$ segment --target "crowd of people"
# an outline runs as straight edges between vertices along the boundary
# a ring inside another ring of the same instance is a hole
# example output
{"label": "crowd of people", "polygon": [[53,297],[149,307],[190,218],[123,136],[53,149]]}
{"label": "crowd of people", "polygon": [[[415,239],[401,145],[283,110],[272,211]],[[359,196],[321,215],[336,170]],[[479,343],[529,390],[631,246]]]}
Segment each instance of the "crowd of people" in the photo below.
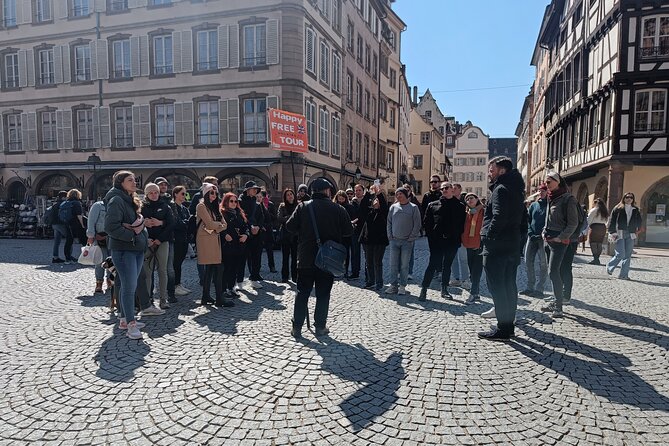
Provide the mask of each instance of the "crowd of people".
{"label": "crowd of people", "polygon": [[[483,271],[495,306],[481,316],[498,320],[495,328],[478,334],[483,339],[506,340],[514,335],[518,294],[547,299],[542,309],[554,318],[563,317],[563,307],[571,301],[573,284],[572,265],[579,241],[589,238],[594,265],[599,265],[605,241],[615,242],[615,254],[605,266],[609,275],[621,264],[619,279],[629,279],[632,247],[643,222],[633,194],[628,192],[609,214],[603,199],[597,196],[589,213],[581,207],[558,172],[549,172],[535,194],[526,200],[524,180],[507,156],[491,159],[488,170],[490,193],[482,198],[434,175],[430,182],[430,188],[419,202],[408,183],[396,189],[392,205],[377,181],[367,189],[360,184],[346,190],[338,190],[324,177],[283,192],[278,208],[271,200],[268,192],[250,180],[240,194],[219,192],[217,177],[205,177],[201,187],[188,204],[186,187],[179,185],[171,189],[167,179],[160,177],[145,185],[142,200],[138,197],[134,173],[120,170],[113,177],[113,185],[103,200],[93,203],[85,219],[80,194],[77,189],[59,193],[59,201],[48,210],[54,230],[53,263],[76,261],[71,248],[76,237],[84,244],[100,246],[104,257],[110,256],[116,272],[113,283],[107,276],[107,289],[113,288],[118,304],[119,325],[131,339],[141,339],[143,323],[136,316],[162,315],[180,297],[192,292],[182,284],[182,267],[192,241],[195,247],[202,306],[231,307],[247,282],[253,289],[262,289],[264,280],[260,274],[263,252],[267,253],[268,268],[275,273],[274,245],[281,245],[281,282],[297,286],[291,333],[299,338],[307,315],[307,301],[314,287],[316,298],[314,325],[316,336],[328,334],[327,318],[334,275],[316,265],[322,244],[329,240],[342,245],[346,252],[344,279],[354,285],[364,272],[360,286],[380,293],[406,295],[408,282],[413,279],[415,243],[424,233],[429,250],[429,261],[420,282],[419,301],[427,301],[433,279],[440,280],[441,299],[454,300],[449,287],[470,289],[465,304],[479,301]],[[518,293],[516,272],[523,260],[527,270],[527,287]],[[102,293],[106,270],[100,264],[95,267],[95,293]],[[547,279],[552,283],[552,296],[545,297]],[[59,245],[64,238],[64,259],[59,258]],[[389,247],[389,268],[384,267],[384,257]],[[158,304],[153,303],[154,288]]]}

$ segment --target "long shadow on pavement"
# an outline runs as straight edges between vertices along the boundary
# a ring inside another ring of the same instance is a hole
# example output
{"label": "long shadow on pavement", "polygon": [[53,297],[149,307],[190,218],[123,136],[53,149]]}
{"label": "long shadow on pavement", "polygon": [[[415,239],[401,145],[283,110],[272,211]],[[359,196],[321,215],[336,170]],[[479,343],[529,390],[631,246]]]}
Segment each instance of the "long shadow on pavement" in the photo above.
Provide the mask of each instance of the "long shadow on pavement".
{"label": "long shadow on pavement", "polygon": [[[552,333],[548,333],[529,326],[523,326],[522,329],[530,339],[516,337],[509,345],[520,353],[547,368],[551,369],[582,387],[612,402],[629,405],[646,410],[661,410],[669,413],[669,398],[659,393],[639,376],[627,369],[632,364],[628,357],[621,354],[604,350]],[[564,349],[593,359],[587,360],[567,354],[557,352],[555,348]]]}
{"label": "long shadow on pavement", "polygon": [[601,330],[605,332],[612,333],[627,337],[642,342],[654,344],[667,350],[669,350],[669,336],[637,329],[635,328],[628,328],[610,324],[601,321],[597,321],[580,315],[566,315],[566,317],[574,320],[582,325],[592,327]]}
{"label": "long shadow on pavement", "polygon": [[132,340],[125,336],[125,331],[115,328],[112,336],[103,342],[97,354],[94,359],[98,364],[99,368],[96,374],[99,378],[113,382],[128,382],[133,379],[135,371],[144,365],[146,357],[150,351],[150,347],[141,340]]}
{"label": "long shadow on pavement", "polygon": [[373,353],[360,344],[352,345],[344,343],[328,337],[324,337],[318,342],[312,342],[302,339],[301,342],[308,346],[314,347],[323,360],[322,369],[339,377],[344,380],[364,383],[364,386],[342,401],[339,405],[347,418],[352,424],[353,430],[357,432],[372,425],[376,419],[392,408],[399,398],[396,392],[400,387],[401,381],[406,376],[402,365],[403,355],[398,352],[393,353],[384,361],[378,360]]}
{"label": "long shadow on pavement", "polygon": [[646,327],[660,332],[669,333],[669,327],[657,322],[649,317],[627,312],[603,307],[591,304],[581,301],[575,301],[572,305],[576,308],[587,310],[603,318],[629,325],[634,325]]}

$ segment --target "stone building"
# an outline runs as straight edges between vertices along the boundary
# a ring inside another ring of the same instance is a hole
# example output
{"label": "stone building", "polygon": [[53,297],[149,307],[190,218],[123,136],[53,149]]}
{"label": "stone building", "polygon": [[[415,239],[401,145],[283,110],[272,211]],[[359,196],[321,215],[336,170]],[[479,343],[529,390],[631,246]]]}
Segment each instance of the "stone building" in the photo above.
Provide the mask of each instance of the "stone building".
{"label": "stone building", "polygon": [[462,129],[461,134],[457,136],[455,154],[453,160],[453,172],[451,181],[462,185],[463,192],[472,192],[480,197],[484,197],[488,194],[487,183],[489,137],[479,127],[467,122]]}
{"label": "stone building", "polygon": [[444,153],[445,173],[450,177],[452,170],[452,160],[454,156],[454,150],[456,146],[456,142],[459,126],[456,122],[454,117],[448,117],[443,114],[429,89],[427,89],[425,93],[417,103],[416,108],[419,114],[433,124],[438,130],[443,137],[443,145],[442,149]]}
{"label": "stone building", "polygon": [[414,188],[414,193],[419,196],[429,189],[429,182],[431,175],[438,174],[443,179],[446,175],[446,166],[444,162],[443,143],[443,137],[437,128],[427,119],[421,116],[416,109],[412,109],[410,118],[409,153],[410,166],[409,164],[409,180]]}

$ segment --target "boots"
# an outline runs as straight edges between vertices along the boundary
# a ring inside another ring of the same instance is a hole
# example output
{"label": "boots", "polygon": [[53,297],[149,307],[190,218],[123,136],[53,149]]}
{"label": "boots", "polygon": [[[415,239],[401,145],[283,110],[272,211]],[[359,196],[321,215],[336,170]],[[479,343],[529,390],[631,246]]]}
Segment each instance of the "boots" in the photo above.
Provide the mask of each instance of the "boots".
{"label": "boots", "polygon": [[422,288],[418,299],[420,301],[426,301],[427,299],[427,288]]}
{"label": "boots", "polygon": [[103,286],[103,280],[96,280],[96,285],[94,293],[103,293],[102,284]]}

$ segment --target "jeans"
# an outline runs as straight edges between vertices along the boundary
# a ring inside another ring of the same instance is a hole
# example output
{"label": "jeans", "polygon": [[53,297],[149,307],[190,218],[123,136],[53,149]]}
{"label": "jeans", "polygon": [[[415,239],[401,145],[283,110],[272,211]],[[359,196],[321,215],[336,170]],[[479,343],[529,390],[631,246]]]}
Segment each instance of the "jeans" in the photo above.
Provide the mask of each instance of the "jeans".
{"label": "jeans", "polygon": [[480,281],[482,276],[483,268],[483,257],[480,249],[467,248],[467,261],[470,274],[471,287],[470,294],[477,296],[480,294]]}
{"label": "jeans", "polygon": [[174,285],[181,285],[182,265],[187,255],[188,249],[188,243],[185,239],[183,240],[175,239],[174,244],[174,259],[173,263],[174,273]]}
{"label": "jeans", "polygon": [[175,253],[174,248],[174,242],[169,242],[167,265],[167,293],[168,297],[175,297],[175,281],[174,258]]}
{"label": "jeans", "polygon": [[411,276],[414,272],[415,251],[413,248],[411,251],[411,255],[409,265],[409,273]]}
{"label": "jeans", "polygon": [[119,303],[120,317],[125,318],[128,323],[135,320],[135,294],[137,287],[138,278],[144,262],[144,252],[140,251],[116,250],[112,250],[112,257],[116,270],[116,274],[115,287],[119,287],[118,300]]}
{"label": "jeans", "polygon": [[315,286],[316,303],[314,317],[314,326],[317,328],[325,328],[327,320],[331,290],[334,282],[334,277],[330,274],[316,268],[305,268],[299,270],[297,285],[297,294],[295,299],[293,319],[293,327],[299,331],[302,327],[308,311],[308,300],[312,290]]}
{"label": "jeans", "polygon": [[152,293],[153,277],[153,272],[157,264],[158,274],[158,281],[161,301],[166,300],[167,296],[168,267],[169,249],[170,242],[163,242],[157,247],[147,248],[144,264],[144,268],[146,276],[147,286],[149,293]]}
{"label": "jeans", "polygon": [[390,240],[390,270],[391,278],[390,282],[392,286],[397,286],[399,277],[399,285],[403,287],[407,285],[411,257],[414,247],[414,241],[402,240]]}
{"label": "jeans", "polygon": [[451,275],[454,279],[459,280],[467,280],[470,274],[468,266],[467,255],[467,247],[459,246],[451,268]]}
{"label": "jeans", "polygon": [[[544,240],[540,237],[535,238],[529,238],[526,245],[525,260],[527,271],[527,276],[528,280],[527,289],[531,291],[535,291],[544,292],[548,271],[546,254],[544,250]],[[539,266],[539,281],[536,283],[535,260],[538,256]]]}
{"label": "jeans", "polygon": [[513,245],[515,246],[507,252],[502,251],[498,252],[493,252],[483,256],[483,263],[486,274],[488,288],[492,296],[494,304],[496,317],[498,322],[497,328],[504,334],[513,334],[514,330],[514,321],[517,308],[518,294],[516,282],[516,275],[518,266],[520,262],[517,245]]}
{"label": "jeans", "polygon": [[450,277],[450,273],[454,259],[457,254],[458,246],[450,243],[446,243],[445,240],[441,240],[429,241],[430,253],[429,263],[424,274],[422,285],[423,290],[428,288],[434,276],[435,271],[442,271],[441,281],[442,280],[441,288],[442,292],[447,291]]}
{"label": "jeans", "polygon": [[247,252],[247,260],[249,271],[249,279],[252,281],[258,281],[262,280],[260,274],[261,262],[263,247],[263,243],[260,234],[256,236],[251,236],[246,243],[248,243]]}
{"label": "jeans", "polygon": [[[105,274],[105,270],[100,264],[96,264],[95,267],[95,275],[96,281],[102,281],[104,278]],[[103,261],[110,255],[106,246],[103,247],[98,245],[99,248],[101,249]]]}
{"label": "jeans", "polygon": [[375,245],[367,244],[365,245],[366,263],[366,286],[370,286],[375,284],[378,288],[382,287],[384,282],[383,277],[383,259],[386,247],[385,245]]}
{"label": "jeans", "polygon": [[291,243],[285,243],[281,245],[282,255],[282,268],[281,275],[284,282],[289,280],[289,278],[296,282],[297,280],[297,239]]}
{"label": "jeans", "polygon": [[71,227],[68,225],[62,225],[64,229],[66,239],[64,248],[64,252],[65,260],[72,260],[73,258],[72,252],[73,250],[74,236]]}
{"label": "jeans", "polygon": [[139,275],[137,281],[137,286],[135,294],[136,296],[136,303],[140,311],[142,311],[147,308],[153,306],[152,296],[147,287],[147,282],[145,273],[144,268],[140,268]]}
{"label": "jeans", "polygon": [[607,265],[607,271],[611,274],[622,260],[622,262],[619,278],[628,278],[631,265],[631,260],[634,244],[634,240],[632,240],[629,233],[625,231],[622,237],[618,238],[615,243],[615,255],[610,260]]}
{"label": "jeans", "polygon": [[571,297],[573,282],[572,266],[574,257],[577,251],[578,246],[578,242],[574,242],[569,244],[564,256],[561,264],[560,271],[563,283],[563,301],[569,301]]}
{"label": "jeans", "polygon": [[351,242],[351,276],[359,276],[361,265],[361,245],[359,241],[360,232],[354,232]]}
{"label": "jeans", "polygon": [[[550,250],[550,254],[548,266],[550,278],[553,286],[553,289],[556,300],[555,301],[556,308],[561,311],[563,304],[563,293],[564,285],[562,273],[562,263],[569,246],[561,243],[547,243]],[[571,270],[571,265],[568,266]]]}
{"label": "jeans", "polygon": [[[62,224],[52,224],[54,235],[54,240],[52,253],[52,257],[55,258],[59,257],[59,251],[61,240],[68,237],[69,230],[67,226]],[[68,260],[67,253],[65,256],[65,260]]]}

